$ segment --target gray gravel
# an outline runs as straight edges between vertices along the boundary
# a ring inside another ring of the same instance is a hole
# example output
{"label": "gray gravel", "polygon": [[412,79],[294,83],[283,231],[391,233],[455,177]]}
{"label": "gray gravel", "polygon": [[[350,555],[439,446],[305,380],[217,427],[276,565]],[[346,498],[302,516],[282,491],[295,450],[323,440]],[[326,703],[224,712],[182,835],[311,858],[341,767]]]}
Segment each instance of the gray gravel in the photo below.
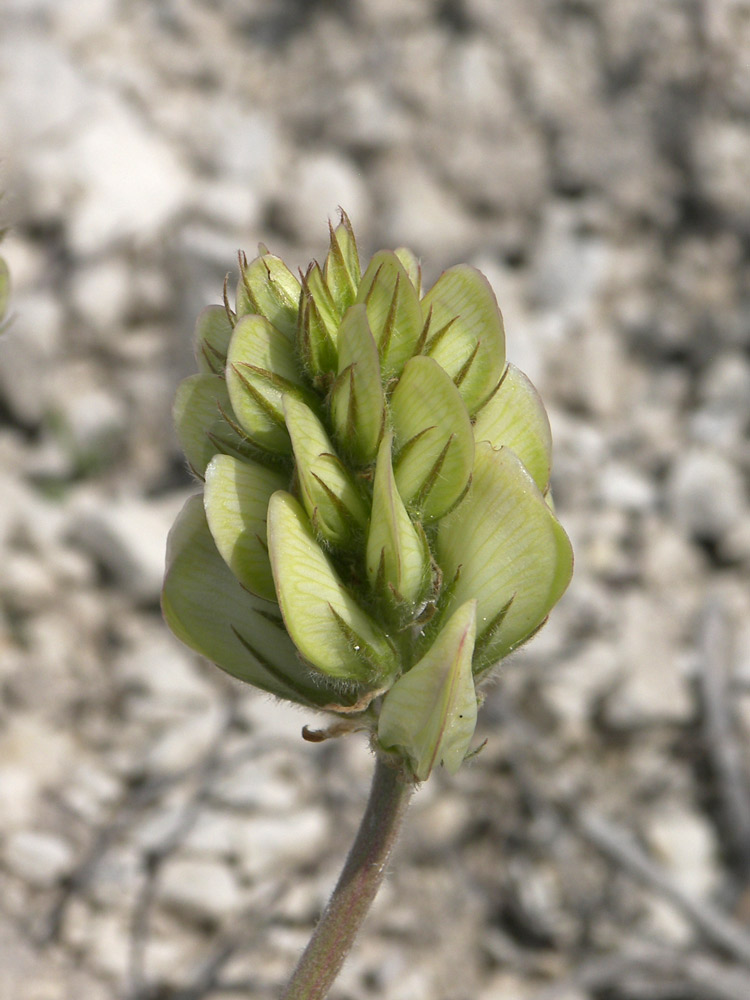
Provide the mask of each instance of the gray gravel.
{"label": "gray gravel", "polygon": [[358,736],[311,747],[299,738],[306,714],[245,690],[177,645],[159,619],[158,594],[166,530],[191,486],[169,421],[173,389],[190,370],[193,317],[219,294],[237,251],[262,241],[298,266],[325,252],[327,216],[347,208],[366,253],[405,243],[423,256],[427,281],[462,258],[482,267],[495,287],[507,324],[509,357],[532,376],[548,405],[555,438],[555,501],[578,555],[574,582],[544,631],[507,665],[482,714],[483,753],[452,780],[437,775],[418,794],[391,876],[332,997],[342,1000],[744,1000],[750,995],[750,863],[744,835],[750,813],[750,153],[750,4],[744,0],[506,0],[153,3],[143,0],[5,0],[0,11],[0,180],[6,256],[14,278],[13,321],[0,346],[0,1000],[212,1000],[276,996],[329,891],[366,797],[371,761]]}

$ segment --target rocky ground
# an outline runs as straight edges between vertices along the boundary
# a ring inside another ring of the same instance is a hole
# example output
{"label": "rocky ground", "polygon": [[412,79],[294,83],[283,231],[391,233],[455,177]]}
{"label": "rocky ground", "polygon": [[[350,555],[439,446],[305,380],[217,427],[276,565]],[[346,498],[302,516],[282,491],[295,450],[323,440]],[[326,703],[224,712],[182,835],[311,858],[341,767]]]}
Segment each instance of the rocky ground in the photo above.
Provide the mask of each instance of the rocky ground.
{"label": "rocky ground", "polygon": [[237,252],[261,240],[299,266],[326,250],[326,217],[342,204],[352,217],[365,252],[405,243],[422,255],[428,279],[462,258],[485,270],[504,310],[511,359],[531,375],[548,403],[556,441],[554,493],[578,555],[575,581],[544,632],[507,664],[482,714],[483,753],[452,780],[438,774],[418,794],[386,888],[333,996],[341,1000],[741,1000],[750,997],[750,263],[750,4],[745,0],[277,0],[4,0],[0,14],[0,150],[6,256],[15,280],[12,324],[0,343],[0,997],[4,1000],[209,1000],[275,997],[328,892],[366,797],[371,761],[358,737],[311,747],[299,738],[306,715],[237,686],[175,643],[159,619],[158,599],[166,531],[191,486],[170,426],[175,385],[191,368],[192,321],[203,304],[216,300]]}

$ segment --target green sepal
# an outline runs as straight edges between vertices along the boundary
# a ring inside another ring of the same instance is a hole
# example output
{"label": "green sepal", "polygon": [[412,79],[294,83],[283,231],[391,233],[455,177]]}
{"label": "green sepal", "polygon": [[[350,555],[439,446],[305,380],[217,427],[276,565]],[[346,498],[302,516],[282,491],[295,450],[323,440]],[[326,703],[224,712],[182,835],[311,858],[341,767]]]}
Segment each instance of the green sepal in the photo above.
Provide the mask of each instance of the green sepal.
{"label": "green sepal", "polygon": [[336,370],[336,341],[340,315],[318,264],[313,261],[303,279],[298,332],[300,350],[304,363],[313,376]]}
{"label": "green sepal", "polygon": [[216,452],[240,455],[247,454],[248,443],[234,423],[232,409],[225,380],[217,375],[201,373],[188,377],[178,386],[173,407],[173,417],[178,440],[191,468],[199,478],[204,478],[206,467]]}
{"label": "green sepal", "polygon": [[285,454],[291,453],[291,443],[284,424],[282,401],[284,393],[294,389],[304,390],[297,367],[294,347],[284,335],[266,319],[258,315],[248,315],[237,321],[229,347],[227,359],[226,378],[229,394],[238,422],[251,440],[270,452]]}
{"label": "green sepal", "polygon": [[487,440],[496,448],[503,446],[509,447],[523,463],[542,492],[546,491],[549,484],[552,442],[549,420],[539,394],[526,375],[509,363],[500,384],[490,399],[482,407],[476,417],[474,424],[475,441]]}
{"label": "green sepal", "polygon": [[469,600],[456,611],[440,632],[432,646],[419,662],[397,680],[384,699],[379,719],[378,738],[384,749],[399,749],[408,756],[415,776],[420,781],[426,780],[436,763],[442,763],[451,774],[456,772],[465,758],[476,726],[477,712],[477,698],[473,683],[472,666],[476,621],[476,600]]}
{"label": "green sepal", "polygon": [[419,259],[411,250],[405,247],[399,247],[394,252],[397,257],[408,274],[409,278],[417,293],[419,298],[421,295],[421,265]]}
{"label": "green sepal", "polygon": [[226,364],[227,352],[233,331],[233,327],[226,310],[223,306],[213,305],[206,308],[199,314],[194,331],[194,346],[196,361],[201,372],[223,375]]}
{"label": "green sepal", "polygon": [[4,258],[0,257],[0,327],[5,318],[10,298],[11,290],[11,284],[9,268]]}
{"label": "green sepal", "polygon": [[357,530],[362,530],[367,521],[368,511],[358,489],[346,468],[338,457],[321,421],[304,403],[290,396],[285,396],[283,404],[285,417],[293,448],[298,479],[304,505],[310,519],[323,538],[335,545],[348,545]]}
{"label": "green sepal", "polygon": [[406,504],[415,508],[425,520],[433,520],[446,514],[460,499],[469,483],[474,459],[474,438],[469,416],[459,391],[444,370],[431,358],[416,356],[408,362],[391,398],[391,416],[395,435],[396,455],[394,463],[395,477],[399,492]]}
{"label": "green sepal", "polygon": [[285,630],[277,607],[256,597],[243,588],[220,555],[209,530],[201,496],[194,496],[187,501],[170,533],[167,546],[167,565],[162,597],[162,609],[166,622],[177,638],[233,676],[281,698],[307,705],[322,706],[340,699],[338,688],[324,683],[300,662],[296,649]]}
{"label": "green sepal", "polygon": [[388,432],[384,437],[379,448],[373,487],[372,510],[366,549],[367,571],[371,586],[392,602],[399,599],[413,605],[422,598],[430,581],[430,559],[423,533],[419,532],[411,520],[397,489],[391,461],[392,432]]}
{"label": "green sepal", "polygon": [[356,242],[351,223],[347,215],[342,211],[340,224],[334,230],[329,221],[330,239],[330,249],[324,265],[324,277],[341,317],[354,302],[361,278],[361,270]]}
{"label": "green sepal", "polygon": [[249,263],[243,255],[240,260],[241,273],[237,288],[236,301],[237,318],[250,314],[263,316],[279,330],[292,343],[296,335],[301,286],[299,281],[280,258],[265,251]]}
{"label": "green sepal", "polygon": [[357,294],[357,303],[366,303],[368,321],[380,355],[383,374],[386,379],[399,374],[408,360],[414,353],[423,325],[418,295],[407,272],[398,257],[392,251],[380,251],[374,255],[362,278]]}
{"label": "green sepal", "polygon": [[276,600],[266,538],[266,520],[268,503],[273,493],[288,486],[288,477],[255,462],[239,460],[228,455],[216,455],[208,465],[205,475],[204,503],[209,528],[219,552],[241,584],[257,596],[270,601]]}
{"label": "green sepal", "polygon": [[281,491],[272,496],[268,511],[268,542],[276,591],[288,632],[303,657],[323,673],[340,680],[378,688],[395,672],[396,662],[394,650],[387,636],[375,621],[361,608],[343,584],[316,540],[309,520],[301,505],[288,493]]}
{"label": "green sepal", "polygon": [[494,293],[487,279],[478,270],[462,263],[445,271],[422,301],[423,319],[429,319],[429,329],[423,352],[436,360],[457,384],[470,415],[474,415],[496,387],[505,368],[505,340],[503,322]]}
{"label": "green sepal", "polygon": [[572,550],[568,539],[527,470],[509,448],[494,449],[487,441],[477,443],[471,488],[459,506],[440,522],[436,540],[436,556],[445,580],[452,580],[460,572],[449,602],[448,611],[459,606],[472,596],[478,599],[477,645],[482,647],[481,661],[474,666],[480,670],[492,665],[527,639],[544,620],[567,586],[572,574]]}
{"label": "green sepal", "polygon": [[331,416],[337,439],[348,454],[360,465],[370,464],[376,456],[382,431],[385,411],[385,399],[382,385],[378,350],[368,324],[365,304],[351,306],[343,318],[338,335],[338,376],[331,393]]}

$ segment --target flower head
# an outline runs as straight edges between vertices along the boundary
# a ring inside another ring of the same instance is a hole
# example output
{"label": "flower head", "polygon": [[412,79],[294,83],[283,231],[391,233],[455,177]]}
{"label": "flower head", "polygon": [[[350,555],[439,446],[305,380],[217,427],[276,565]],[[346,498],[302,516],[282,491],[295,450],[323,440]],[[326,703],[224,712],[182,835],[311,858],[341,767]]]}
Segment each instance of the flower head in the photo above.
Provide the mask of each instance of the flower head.
{"label": "flower head", "polygon": [[362,273],[351,223],[343,212],[323,267],[314,262],[299,279],[265,247],[251,263],[242,256],[235,305],[211,306],[198,318],[195,342],[199,373],[184,381],[176,394],[175,419],[181,445],[204,491],[187,502],[170,535],[163,599],[165,619],[178,637],[229,673],[281,698],[351,718],[372,731],[381,748],[398,754],[419,781],[440,761],[453,772],[465,757],[474,732],[480,687],[498,661],[534,634],[569,583],[572,570],[571,544],[552,512],[549,494],[551,436],[543,405],[527,377],[506,361],[503,322],[490,285],[480,272],[465,264],[451,268],[423,295],[419,263],[409,250],[380,251]]}

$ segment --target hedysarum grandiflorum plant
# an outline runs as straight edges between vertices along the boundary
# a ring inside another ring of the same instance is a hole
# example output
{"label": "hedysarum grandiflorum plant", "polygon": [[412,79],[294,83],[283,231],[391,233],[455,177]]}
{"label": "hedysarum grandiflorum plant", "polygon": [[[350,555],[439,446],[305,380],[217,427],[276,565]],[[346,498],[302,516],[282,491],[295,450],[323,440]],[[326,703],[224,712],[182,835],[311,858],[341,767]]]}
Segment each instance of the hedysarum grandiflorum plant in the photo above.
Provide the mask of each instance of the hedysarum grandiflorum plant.
{"label": "hedysarum grandiflorum plant", "polygon": [[[572,570],[571,544],[552,511],[549,490],[551,439],[545,409],[527,377],[506,361],[503,320],[486,277],[469,265],[452,266],[424,293],[419,263],[410,250],[379,251],[362,272],[352,227],[343,212],[322,267],[314,261],[300,279],[264,247],[251,263],[242,256],[235,303],[207,307],[197,321],[195,344],[199,373],[181,383],[174,406],[178,439],[204,491],[187,502],[170,535],[163,598],[165,619],[179,638],[230,674],[280,698],[342,718],[330,731],[367,729],[380,762],[370,806],[385,815],[389,796],[394,802],[441,763],[453,773],[470,753],[482,688],[500,660],[535,634],[569,582]],[[312,965],[298,973],[288,997],[325,996],[309,990]]]}

